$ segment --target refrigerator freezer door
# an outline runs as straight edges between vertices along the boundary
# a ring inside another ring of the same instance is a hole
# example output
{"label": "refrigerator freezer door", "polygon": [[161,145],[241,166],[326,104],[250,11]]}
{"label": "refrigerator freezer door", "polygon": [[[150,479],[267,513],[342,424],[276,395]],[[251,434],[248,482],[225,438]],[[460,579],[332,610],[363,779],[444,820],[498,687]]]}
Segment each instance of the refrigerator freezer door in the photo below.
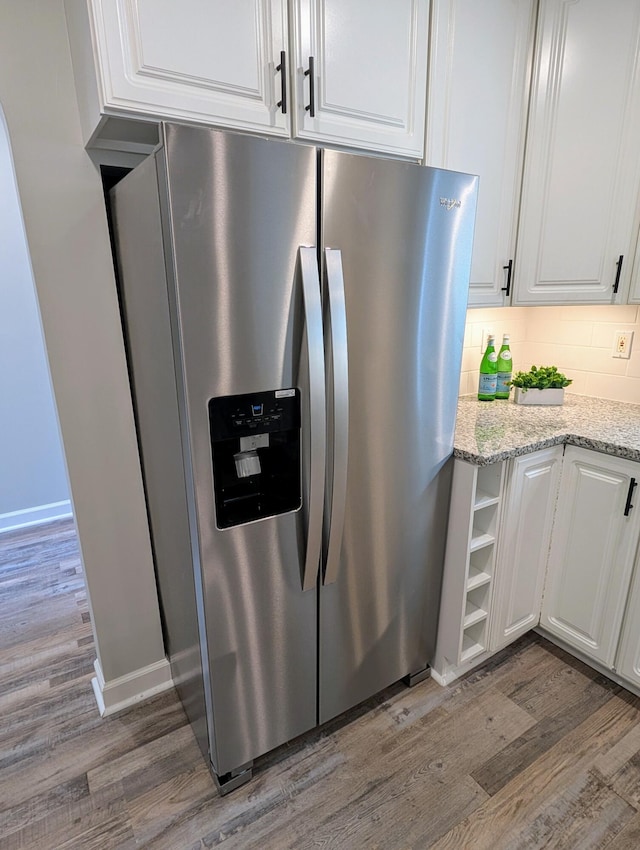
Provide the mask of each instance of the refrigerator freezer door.
{"label": "refrigerator freezer door", "polygon": [[309,394],[309,422],[306,429],[309,433],[309,466],[307,478],[309,482],[306,517],[307,538],[302,579],[302,590],[314,588],[317,582],[322,543],[323,507],[326,451],[326,408],[323,334],[319,279],[316,249],[302,246],[299,253],[305,315],[305,329]]}
{"label": "refrigerator freezer door", "polygon": [[335,581],[322,587],[320,601],[320,722],[326,721],[401,678],[424,668],[432,656],[436,632],[450,483],[444,467],[452,451],[475,210],[477,178],[411,164],[324,151],[321,182],[323,247],[342,250],[348,353],[348,460],[344,527],[340,557]]}
{"label": "refrigerator freezer door", "polygon": [[[299,267],[299,246],[316,244],[316,156],[315,149],[204,129],[169,125],[165,127],[166,184],[166,220],[172,223],[167,239],[172,248],[169,260],[175,341],[182,366],[180,397],[184,438],[188,443],[193,481],[192,524],[196,532],[196,553],[202,582],[215,733],[214,770],[221,776],[316,725],[316,588],[302,592],[302,576],[306,545],[306,512],[300,510],[220,530],[216,524],[212,472],[212,453],[207,408],[210,398],[300,387],[303,447],[309,437],[309,399],[303,301]],[[306,505],[309,484],[301,497]]]}
{"label": "refrigerator freezer door", "polygon": [[344,521],[348,460],[348,356],[346,318],[344,298],[344,283],[340,250],[328,249],[324,253],[326,289],[326,328],[327,374],[330,390],[328,397],[331,403],[328,409],[328,424],[331,431],[332,463],[327,472],[325,519],[326,551],[324,562],[323,580],[326,585],[335,581],[339,564]]}

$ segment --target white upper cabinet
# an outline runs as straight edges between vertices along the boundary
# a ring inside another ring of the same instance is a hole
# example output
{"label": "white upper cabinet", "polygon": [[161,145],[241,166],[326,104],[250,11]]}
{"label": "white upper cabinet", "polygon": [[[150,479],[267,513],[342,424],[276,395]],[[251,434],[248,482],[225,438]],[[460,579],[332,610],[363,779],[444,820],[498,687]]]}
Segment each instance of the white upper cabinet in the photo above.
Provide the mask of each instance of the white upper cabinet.
{"label": "white upper cabinet", "polygon": [[182,120],[366,149],[419,159],[423,157],[429,14],[429,0],[289,0],[226,0],[65,0],[77,93],[86,144],[116,148],[119,135],[134,151],[142,129],[122,118]]}
{"label": "white upper cabinet", "polygon": [[609,667],[613,667],[630,581],[631,572],[640,529],[640,509],[629,509],[629,496],[632,480],[640,478],[640,463],[574,447],[566,447],[542,610],[541,626],[590,657]]}
{"label": "white upper cabinet", "polygon": [[634,266],[633,265],[631,286],[628,301],[631,303],[640,304],[640,235],[636,246]]}
{"label": "white upper cabinet", "polygon": [[281,135],[289,135],[288,116],[279,105],[283,76],[279,68],[281,52],[288,50],[287,0],[120,0],[66,0],[67,19],[85,140],[89,142],[104,122],[104,115],[177,118]]}
{"label": "white upper cabinet", "polygon": [[515,275],[515,304],[558,303],[619,303],[626,300],[635,241],[634,216],[640,183],[640,76],[639,71],[640,1],[628,0],[541,0],[533,75]]}
{"label": "white upper cabinet", "polygon": [[519,203],[536,4],[534,0],[433,0],[430,71],[426,147],[426,164],[480,175],[478,206],[472,262],[469,305],[502,306],[508,299],[509,268],[513,269],[518,208]]}
{"label": "white upper cabinet", "polygon": [[352,146],[416,158],[423,158],[429,18],[429,0],[294,0],[292,28],[293,74],[296,105],[293,114],[293,135],[298,138]]}

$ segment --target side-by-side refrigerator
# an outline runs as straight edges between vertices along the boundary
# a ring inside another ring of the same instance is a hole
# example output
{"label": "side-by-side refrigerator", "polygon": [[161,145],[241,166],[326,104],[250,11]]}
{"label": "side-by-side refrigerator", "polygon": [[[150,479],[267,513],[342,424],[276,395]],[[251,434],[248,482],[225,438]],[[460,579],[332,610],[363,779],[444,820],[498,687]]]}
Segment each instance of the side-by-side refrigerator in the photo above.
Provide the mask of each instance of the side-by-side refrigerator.
{"label": "side-by-side refrigerator", "polygon": [[246,781],[258,756],[332,718],[400,679],[421,677],[434,652],[450,484],[448,460],[452,451],[478,178],[407,163],[186,126],[164,125],[159,149],[115,186],[111,196],[122,310],[165,639],[174,680],[201,747],[223,793]]}

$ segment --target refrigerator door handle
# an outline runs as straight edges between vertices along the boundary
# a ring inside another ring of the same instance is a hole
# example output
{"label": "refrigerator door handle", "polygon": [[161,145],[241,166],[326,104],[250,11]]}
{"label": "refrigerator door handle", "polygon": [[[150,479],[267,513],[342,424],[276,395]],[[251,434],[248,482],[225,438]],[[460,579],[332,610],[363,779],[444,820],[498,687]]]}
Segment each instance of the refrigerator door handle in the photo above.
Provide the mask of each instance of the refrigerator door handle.
{"label": "refrigerator door handle", "polygon": [[348,455],[348,430],[349,416],[347,331],[344,280],[341,250],[328,248],[325,251],[325,267],[328,302],[328,317],[331,357],[329,361],[332,377],[333,391],[330,408],[332,412],[333,454],[332,470],[329,477],[332,482],[331,493],[331,509],[325,513],[330,517],[324,576],[324,585],[335,582],[338,574],[345,517]]}
{"label": "refrigerator door handle", "polygon": [[326,450],[326,441],[324,349],[320,292],[316,247],[300,247],[299,252],[306,331],[309,378],[309,411],[310,415],[309,434],[310,459],[309,464],[308,522],[306,551],[302,579],[302,590],[309,590],[316,585],[321,554]]}

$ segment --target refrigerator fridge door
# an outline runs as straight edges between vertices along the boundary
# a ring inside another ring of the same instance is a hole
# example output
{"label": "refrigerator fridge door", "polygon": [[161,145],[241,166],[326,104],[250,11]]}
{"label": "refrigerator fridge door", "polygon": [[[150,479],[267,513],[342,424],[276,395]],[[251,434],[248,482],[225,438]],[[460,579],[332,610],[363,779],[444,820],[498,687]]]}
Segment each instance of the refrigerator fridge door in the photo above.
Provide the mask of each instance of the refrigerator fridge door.
{"label": "refrigerator fridge door", "polygon": [[[318,374],[323,384],[320,298],[306,297],[318,288],[316,264],[306,262],[299,248],[316,244],[316,151],[312,148],[208,130],[169,125],[165,127],[164,220],[167,225],[168,262],[176,359],[181,365],[179,400],[192,479],[192,524],[202,593],[215,740],[210,757],[217,775],[226,774],[316,725],[317,588],[312,564],[306,564],[309,525],[314,523],[320,538],[319,516],[308,518],[309,478],[314,482],[316,502],[323,499],[312,464],[304,463],[302,508],[242,524],[231,524],[242,511],[229,510],[224,529],[216,516],[212,458],[218,450],[229,453],[218,465],[229,478],[221,488],[229,496],[237,469],[237,499],[257,499],[246,515],[262,510],[260,476],[269,475],[269,452],[279,439],[278,391],[293,402],[296,387],[300,389],[303,453],[309,455],[308,438],[324,445],[324,397],[318,397]],[[287,434],[295,436],[297,426],[292,412]],[[302,269],[316,278],[303,287]],[[280,457],[287,458],[286,448],[279,442]],[[234,408],[229,396],[242,396]],[[224,416],[237,408],[238,418]],[[246,414],[251,424],[238,425]],[[309,390],[309,373],[315,383]]]}
{"label": "refrigerator fridge door", "polygon": [[[339,447],[329,452],[330,503],[344,500],[344,529],[327,528],[325,543],[329,556],[320,597],[320,723],[328,720],[399,679],[424,669],[432,656],[436,633],[450,483],[445,465],[452,452],[478,178],[404,163],[324,150],[321,177],[321,228],[326,258],[325,279],[343,277],[349,378],[329,381],[329,445]],[[337,564],[330,555],[339,546]]]}

